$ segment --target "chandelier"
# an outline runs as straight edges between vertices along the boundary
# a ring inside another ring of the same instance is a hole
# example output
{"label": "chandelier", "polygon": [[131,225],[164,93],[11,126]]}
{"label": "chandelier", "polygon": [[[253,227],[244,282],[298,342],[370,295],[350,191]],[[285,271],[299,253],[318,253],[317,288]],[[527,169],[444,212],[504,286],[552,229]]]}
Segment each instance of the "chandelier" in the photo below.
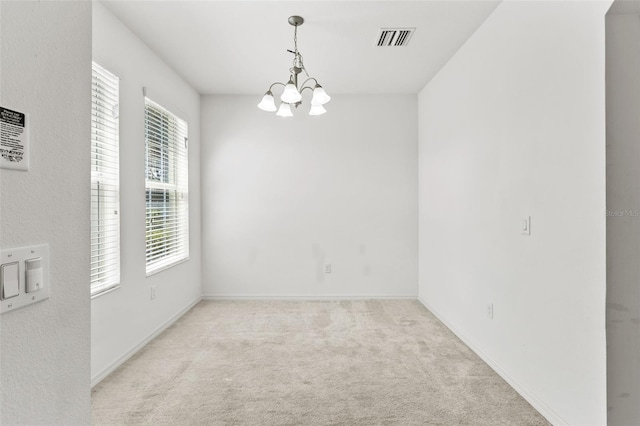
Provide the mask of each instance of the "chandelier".
{"label": "chandelier", "polygon": [[[297,28],[304,23],[304,19],[299,16],[292,16],[288,18],[288,23],[294,27],[294,50],[286,50],[294,55],[293,62],[293,66],[290,70],[290,77],[287,83],[276,82],[271,85],[258,106],[262,110],[270,112],[277,111],[276,115],[283,117],[292,117],[293,115],[291,108],[292,104],[297,109],[302,103],[302,93],[307,89],[312,90],[311,108],[308,115],[319,115],[324,114],[326,110],[323,105],[330,101],[330,98],[322,87],[315,78],[309,76],[303,62],[303,58],[298,49],[297,42]],[[276,107],[272,91],[273,87],[279,85],[283,86],[284,90],[280,97],[281,101],[279,108]],[[298,77],[303,71],[307,78],[301,85],[298,85]],[[310,81],[316,82],[314,87],[305,85]]]}

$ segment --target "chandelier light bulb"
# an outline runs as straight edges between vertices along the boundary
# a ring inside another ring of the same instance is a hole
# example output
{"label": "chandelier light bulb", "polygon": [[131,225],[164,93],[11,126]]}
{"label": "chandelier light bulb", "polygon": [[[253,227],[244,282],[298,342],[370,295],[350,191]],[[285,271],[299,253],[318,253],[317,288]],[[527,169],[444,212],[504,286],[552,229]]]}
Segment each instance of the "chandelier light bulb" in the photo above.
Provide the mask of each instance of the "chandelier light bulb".
{"label": "chandelier light bulb", "polygon": [[273,112],[277,110],[273,96],[271,91],[267,91],[258,106],[261,110],[269,112]]}
{"label": "chandelier light bulb", "polygon": [[286,103],[295,103],[299,102],[302,98],[302,96],[295,85],[291,79],[287,83],[281,96],[281,100]]}
{"label": "chandelier light bulb", "polygon": [[315,116],[316,115],[321,115],[327,112],[323,105],[312,105],[310,111],[309,110],[309,115]]}
{"label": "chandelier light bulb", "polygon": [[311,105],[315,106],[316,105],[323,105],[329,102],[331,99],[330,97],[322,87],[318,84],[317,83],[313,91],[313,96],[311,101]]}
{"label": "chandelier light bulb", "polygon": [[276,114],[277,116],[284,117],[293,117],[293,114],[290,107],[290,103],[282,102]]}

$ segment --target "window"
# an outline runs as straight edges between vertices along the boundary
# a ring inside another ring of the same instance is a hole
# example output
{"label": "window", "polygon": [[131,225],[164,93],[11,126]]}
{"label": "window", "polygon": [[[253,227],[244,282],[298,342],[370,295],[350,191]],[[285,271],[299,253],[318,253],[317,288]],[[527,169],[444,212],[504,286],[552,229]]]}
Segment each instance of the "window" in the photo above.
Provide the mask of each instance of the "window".
{"label": "window", "polygon": [[119,120],[118,116],[119,88],[119,78],[94,62],[92,68],[92,103],[91,126],[91,246],[90,283],[92,296],[110,289],[118,285],[120,280],[120,245],[119,198]]}
{"label": "window", "polygon": [[146,187],[146,273],[149,275],[189,258],[188,219],[188,134],[187,123],[151,100],[145,97],[145,165]]}

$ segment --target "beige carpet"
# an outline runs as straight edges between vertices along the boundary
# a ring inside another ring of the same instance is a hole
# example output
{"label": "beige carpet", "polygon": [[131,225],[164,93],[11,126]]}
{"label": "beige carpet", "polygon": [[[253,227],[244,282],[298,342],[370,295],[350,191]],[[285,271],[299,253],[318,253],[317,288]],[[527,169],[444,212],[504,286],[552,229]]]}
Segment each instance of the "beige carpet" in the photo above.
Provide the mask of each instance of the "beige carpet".
{"label": "beige carpet", "polygon": [[92,393],[92,415],[94,425],[478,425],[547,425],[547,421],[417,301],[208,301],[202,302],[96,387]]}

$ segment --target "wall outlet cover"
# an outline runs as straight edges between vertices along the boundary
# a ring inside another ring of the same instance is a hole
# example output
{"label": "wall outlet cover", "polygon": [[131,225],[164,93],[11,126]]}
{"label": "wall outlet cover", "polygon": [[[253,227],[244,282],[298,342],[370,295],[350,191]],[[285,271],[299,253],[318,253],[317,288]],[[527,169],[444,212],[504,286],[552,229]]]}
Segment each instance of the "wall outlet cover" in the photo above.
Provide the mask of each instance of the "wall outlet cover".
{"label": "wall outlet cover", "polygon": [[493,305],[494,304],[490,303],[487,306],[487,318],[489,319],[493,319],[494,317],[493,309]]}
{"label": "wall outlet cover", "polygon": [[525,216],[522,218],[521,225],[521,231],[522,235],[531,235],[531,217],[529,216]]}

